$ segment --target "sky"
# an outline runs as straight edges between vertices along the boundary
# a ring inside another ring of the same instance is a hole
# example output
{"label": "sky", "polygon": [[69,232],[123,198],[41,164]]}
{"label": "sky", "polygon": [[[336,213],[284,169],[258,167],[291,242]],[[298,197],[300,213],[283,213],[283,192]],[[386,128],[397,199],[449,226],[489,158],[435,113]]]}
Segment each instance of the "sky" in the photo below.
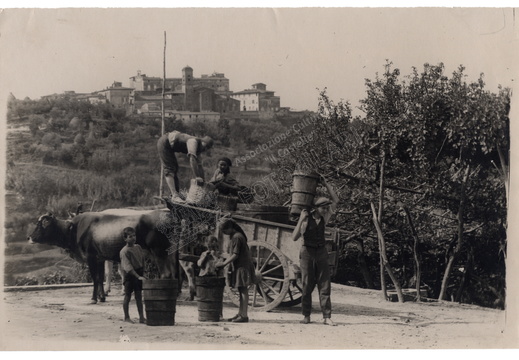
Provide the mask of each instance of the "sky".
{"label": "sky", "polygon": [[365,78],[372,79],[383,70],[387,59],[406,76],[414,67],[422,70],[424,62],[435,65],[443,61],[449,75],[462,63],[469,80],[476,80],[483,71],[488,90],[496,91],[499,84],[512,87],[517,79],[519,21],[511,8],[348,8],[307,8],[118,8],[112,9],[92,8],[4,9],[0,16],[0,72],[2,99],[12,92],[17,98],[36,97],[71,90],[82,93],[102,90],[118,80],[129,87],[129,78],[139,70],[146,75],[163,77],[164,35],[166,31],[166,77],[180,77],[182,68],[188,65],[193,68],[195,77],[215,72],[224,73],[229,80],[232,92],[251,88],[252,84],[262,82],[281,99],[281,106],[299,110],[317,110],[319,91],[326,88],[332,101],[346,100],[356,107],[365,95]]}

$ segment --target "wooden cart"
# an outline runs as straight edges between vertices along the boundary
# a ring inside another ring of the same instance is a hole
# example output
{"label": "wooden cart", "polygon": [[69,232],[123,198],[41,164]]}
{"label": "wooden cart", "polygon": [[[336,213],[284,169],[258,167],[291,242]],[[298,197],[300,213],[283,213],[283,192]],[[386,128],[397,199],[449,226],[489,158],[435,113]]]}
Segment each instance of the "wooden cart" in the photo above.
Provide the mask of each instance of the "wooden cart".
{"label": "wooden cart", "polygon": [[[268,311],[278,307],[289,307],[301,303],[302,291],[301,271],[299,265],[299,255],[302,243],[302,238],[292,242],[292,234],[295,226],[288,224],[261,219],[261,215],[256,217],[243,215],[238,212],[231,213],[231,217],[242,227],[247,236],[256,274],[257,283],[249,288],[249,305],[251,310]],[[326,245],[329,255],[329,261],[331,276],[335,275],[337,269],[338,259],[337,251],[339,243],[339,230],[327,228],[325,233],[326,237]],[[235,305],[239,305],[238,291],[227,287],[227,293]],[[225,237],[223,245],[225,250],[229,240]]]}
{"label": "wooden cart", "polygon": [[[302,244],[302,237],[296,241],[292,241],[292,234],[295,227],[294,223],[289,221],[287,208],[279,206],[259,206],[262,211],[245,204],[242,208],[232,211],[219,211],[186,205],[174,205],[190,209],[198,213],[204,212],[195,218],[201,219],[206,215],[218,218],[230,217],[236,221],[246,234],[255,269],[256,283],[249,288],[249,305],[251,310],[268,311],[278,307],[289,307],[301,303],[302,291],[301,271],[299,265],[299,255]],[[337,252],[340,232],[338,229],[326,228],[325,234],[331,275],[334,276],[337,270],[338,258]],[[230,238],[219,231],[218,237],[220,242],[220,248],[225,252],[229,252]],[[181,259],[195,262],[198,257],[194,250],[185,248],[185,252],[181,254]],[[232,302],[239,306],[239,298],[238,291],[227,286],[226,291]]]}

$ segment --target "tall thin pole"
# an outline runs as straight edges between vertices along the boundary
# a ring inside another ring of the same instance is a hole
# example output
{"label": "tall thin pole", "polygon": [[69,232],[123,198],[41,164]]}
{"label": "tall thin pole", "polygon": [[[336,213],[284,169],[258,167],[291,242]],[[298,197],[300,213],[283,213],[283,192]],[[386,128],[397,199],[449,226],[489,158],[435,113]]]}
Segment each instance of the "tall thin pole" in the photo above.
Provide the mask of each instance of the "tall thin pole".
{"label": "tall thin pole", "polygon": [[[163,64],[163,73],[162,90],[161,123],[161,137],[165,132],[165,93],[166,71],[166,31],[164,31],[164,41]],[[164,167],[161,161],[160,187],[159,190],[159,196],[162,197],[163,193]]]}

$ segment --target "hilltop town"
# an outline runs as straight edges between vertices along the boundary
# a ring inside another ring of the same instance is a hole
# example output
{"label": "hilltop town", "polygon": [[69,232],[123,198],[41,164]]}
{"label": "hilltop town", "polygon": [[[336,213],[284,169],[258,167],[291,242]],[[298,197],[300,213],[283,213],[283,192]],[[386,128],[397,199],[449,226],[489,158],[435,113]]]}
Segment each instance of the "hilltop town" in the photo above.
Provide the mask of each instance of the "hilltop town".
{"label": "hilltop town", "polygon": [[173,117],[188,122],[192,120],[217,121],[221,118],[234,119],[273,119],[279,117],[299,117],[310,112],[291,111],[289,107],[281,107],[281,99],[263,83],[252,84],[250,89],[235,92],[230,89],[229,80],[224,73],[215,72],[210,75],[202,74],[200,78],[195,77],[193,68],[187,66],[182,69],[182,77],[164,79],[156,76],[148,76],[139,70],[136,75],[129,77],[129,87],[124,87],[121,82],[115,81],[107,88],[89,93],[77,93],[73,91],[66,91],[62,94],[42,95],[42,99],[54,100],[63,97],[67,97],[87,101],[93,104],[107,103],[116,108],[124,109],[127,115],[136,114],[153,117],[161,116],[162,112],[163,91],[164,87],[164,111],[166,117]]}

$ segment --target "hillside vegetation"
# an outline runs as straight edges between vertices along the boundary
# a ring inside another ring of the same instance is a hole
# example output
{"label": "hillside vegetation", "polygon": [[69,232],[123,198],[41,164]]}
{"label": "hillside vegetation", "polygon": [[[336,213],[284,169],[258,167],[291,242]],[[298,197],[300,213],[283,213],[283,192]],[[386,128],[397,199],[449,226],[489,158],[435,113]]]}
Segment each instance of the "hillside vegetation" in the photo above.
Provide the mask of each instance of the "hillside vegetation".
{"label": "hillside vegetation", "polygon": [[[6,189],[8,193],[6,200],[6,285],[45,282],[50,278],[62,281],[71,281],[85,275],[76,269],[53,266],[57,262],[62,265],[70,265],[59,250],[39,245],[29,246],[25,244],[27,234],[37,217],[45,212],[50,212],[61,218],[66,218],[70,212],[76,212],[77,202],[82,202],[84,211],[99,211],[109,208],[157,205],[153,197],[159,195],[160,167],[156,144],[161,132],[161,119],[134,115],[128,116],[121,110],[106,104],[94,105],[65,96],[56,100],[10,99],[8,105],[7,166]],[[251,148],[267,142],[270,137],[277,132],[283,132],[291,123],[286,121],[284,126],[280,121],[229,120],[223,119],[217,123],[191,122],[187,124],[173,118],[165,118],[165,131],[177,130],[200,136],[210,135],[217,142],[209,155],[203,154],[203,163],[207,179],[212,175],[219,157],[226,156],[232,159]],[[268,173],[271,169],[264,155],[242,165],[232,167],[233,175],[244,185],[250,184]],[[179,175],[181,189],[187,192],[191,171],[187,157],[177,156],[180,166]],[[54,254],[54,263],[50,254],[42,262],[42,251]]]}

